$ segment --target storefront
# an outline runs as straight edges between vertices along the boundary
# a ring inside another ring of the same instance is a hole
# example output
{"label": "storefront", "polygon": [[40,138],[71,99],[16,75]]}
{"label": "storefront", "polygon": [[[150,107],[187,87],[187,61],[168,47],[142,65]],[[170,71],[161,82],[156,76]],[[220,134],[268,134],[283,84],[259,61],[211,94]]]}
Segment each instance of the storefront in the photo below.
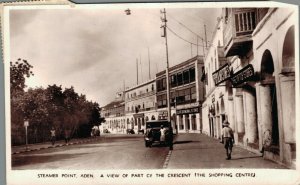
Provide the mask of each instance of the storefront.
{"label": "storefront", "polygon": [[177,109],[176,111],[177,119],[177,129],[179,133],[185,132],[194,133],[199,133],[200,129],[200,112],[199,114],[200,109],[198,105],[197,107],[193,107],[181,109]]}

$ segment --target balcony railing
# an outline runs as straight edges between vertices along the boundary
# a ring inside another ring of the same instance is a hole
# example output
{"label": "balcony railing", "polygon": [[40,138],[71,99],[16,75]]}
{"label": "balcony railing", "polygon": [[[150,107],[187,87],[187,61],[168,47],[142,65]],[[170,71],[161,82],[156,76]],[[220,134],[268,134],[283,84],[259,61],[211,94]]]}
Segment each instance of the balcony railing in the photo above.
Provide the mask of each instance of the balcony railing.
{"label": "balcony railing", "polygon": [[251,34],[255,28],[255,12],[253,11],[249,11],[245,12],[242,12],[233,14],[235,15],[235,22],[236,36],[239,36],[247,34]]}
{"label": "balcony railing", "polygon": [[256,26],[256,9],[252,8],[234,8],[225,20],[224,31],[224,36],[225,54],[228,58],[228,56],[239,55],[239,50],[241,45],[245,44],[249,44],[252,40],[251,35],[254,30]]}

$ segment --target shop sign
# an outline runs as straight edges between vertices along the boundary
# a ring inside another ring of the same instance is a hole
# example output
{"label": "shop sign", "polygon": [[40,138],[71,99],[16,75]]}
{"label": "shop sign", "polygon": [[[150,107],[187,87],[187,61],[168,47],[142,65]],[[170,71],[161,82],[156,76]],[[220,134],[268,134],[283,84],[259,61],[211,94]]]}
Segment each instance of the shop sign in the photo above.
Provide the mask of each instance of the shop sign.
{"label": "shop sign", "polygon": [[216,71],[213,73],[212,74],[215,84],[216,85],[218,85],[223,82],[230,78],[230,71],[229,66],[230,65],[226,64],[224,65]]}
{"label": "shop sign", "polygon": [[188,114],[199,113],[199,107],[193,107],[195,108],[184,109],[176,110],[176,114],[178,115],[183,114]]}
{"label": "shop sign", "polygon": [[158,117],[159,120],[163,120],[168,118],[168,112],[166,111],[162,111],[164,112],[159,112]]}
{"label": "shop sign", "polygon": [[133,117],[136,118],[140,118],[144,117],[144,113],[136,113],[138,114],[133,114]]}
{"label": "shop sign", "polygon": [[250,64],[248,65],[236,73],[232,75],[232,77],[230,79],[232,83],[233,86],[236,86],[244,82],[249,80],[254,77],[254,69],[252,65]]}

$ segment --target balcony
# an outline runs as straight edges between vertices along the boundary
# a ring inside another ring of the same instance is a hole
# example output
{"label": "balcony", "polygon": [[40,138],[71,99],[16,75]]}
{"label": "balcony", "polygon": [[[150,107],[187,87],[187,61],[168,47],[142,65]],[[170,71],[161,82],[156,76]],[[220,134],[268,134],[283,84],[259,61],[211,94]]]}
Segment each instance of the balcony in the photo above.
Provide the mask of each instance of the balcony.
{"label": "balcony", "polygon": [[224,28],[223,37],[224,35],[225,56],[227,57],[236,55],[243,56],[251,49],[252,45],[252,37],[251,35],[256,26],[256,9],[254,8],[232,8],[234,9],[229,9],[231,10],[225,18]]}

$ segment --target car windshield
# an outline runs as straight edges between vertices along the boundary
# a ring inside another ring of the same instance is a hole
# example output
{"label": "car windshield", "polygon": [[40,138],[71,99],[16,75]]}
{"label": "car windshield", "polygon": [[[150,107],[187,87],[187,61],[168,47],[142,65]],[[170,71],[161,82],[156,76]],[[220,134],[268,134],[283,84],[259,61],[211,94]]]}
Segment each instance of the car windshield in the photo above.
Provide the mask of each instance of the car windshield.
{"label": "car windshield", "polygon": [[169,127],[169,125],[168,121],[158,121],[156,122],[147,122],[146,125],[147,128],[160,128],[162,124],[164,127]]}

